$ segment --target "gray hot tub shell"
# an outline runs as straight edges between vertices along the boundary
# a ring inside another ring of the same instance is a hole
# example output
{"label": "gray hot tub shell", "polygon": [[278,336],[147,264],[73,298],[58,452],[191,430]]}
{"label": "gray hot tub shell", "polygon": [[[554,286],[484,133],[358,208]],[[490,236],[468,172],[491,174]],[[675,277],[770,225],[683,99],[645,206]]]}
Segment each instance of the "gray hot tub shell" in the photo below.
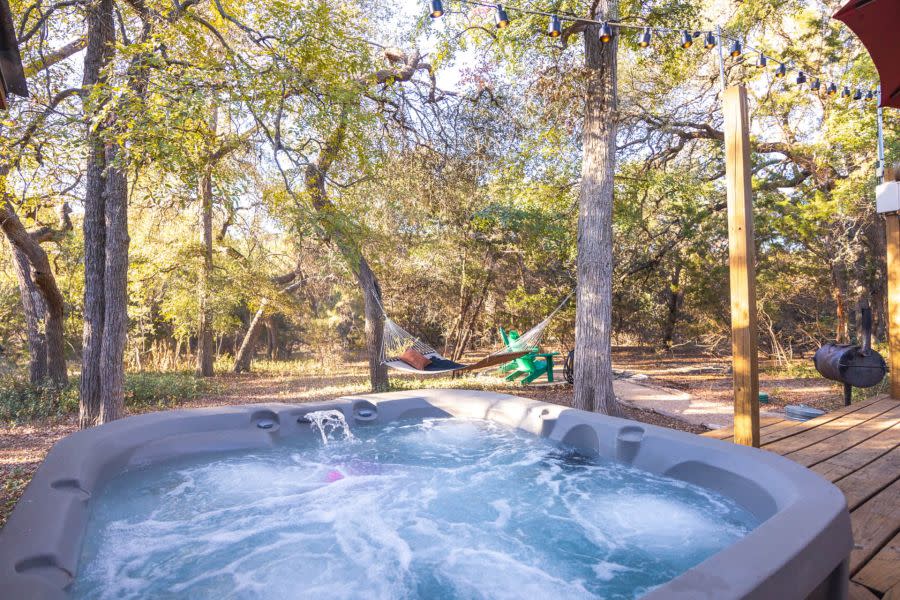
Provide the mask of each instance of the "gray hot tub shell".
{"label": "gray hot tub shell", "polygon": [[847,560],[853,544],[845,498],[837,488],[803,467],[771,453],[681,432],[507,395],[461,390],[422,390],[342,398],[332,402],[300,405],[271,404],[160,412],[128,418],[68,436],[53,447],[22,497],[0,535],[0,598],[23,599],[66,598],[66,589],[76,576],[82,541],[91,506],[91,494],[111,478],[125,470],[187,454],[274,446],[286,437],[314,435],[303,415],[310,411],[332,408],[341,410],[352,427],[413,417],[459,416],[490,419],[649,471],[701,485],[733,498],[762,522],[752,533],[643,597],[648,599],[747,598],[771,599],[847,598]]}

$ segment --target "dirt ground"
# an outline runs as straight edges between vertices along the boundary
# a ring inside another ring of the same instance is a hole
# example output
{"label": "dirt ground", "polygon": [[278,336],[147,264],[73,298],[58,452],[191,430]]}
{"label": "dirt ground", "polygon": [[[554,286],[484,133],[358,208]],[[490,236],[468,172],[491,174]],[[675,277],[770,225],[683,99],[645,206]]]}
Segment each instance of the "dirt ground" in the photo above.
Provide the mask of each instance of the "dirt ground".
{"label": "dirt ground", "polygon": [[[659,352],[640,348],[618,349],[614,354],[614,366],[627,372],[647,375],[650,383],[683,391],[702,399],[732,402],[731,357],[713,357],[694,352],[680,351]],[[760,391],[768,394],[769,402],[760,406],[765,410],[780,411],[787,405],[804,404],[828,411],[833,410],[843,405],[842,387],[838,384],[824,379],[815,371],[811,358],[797,358],[788,367],[777,367],[764,361],[760,363]],[[867,397],[884,391],[883,385],[867,390],[854,390],[854,401],[861,395]]]}
{"label": "dirt ground", "polygon": [[[267,402],[299,403],[334,398],[342,395],[364,393],[368,387],[364,364],[359,362],[325,369],[320,373],[265,372],[236,375],[220,375],[215,378],[215,391],[184,404],[182,408]],[[614,363],[618,376],[640,374],[648,376],[647,383],[678,389],[694,395],[728,401],[731,393],[730,360],[681,351],[661,353],[645,349],[617,349],[614,353]],[[71,416],[0,429],[0,527],[2,525],[36,469],[54,443],[77,429],[76,417]],[[768,392],[771,400],[766,410],[777,410],[787,404],[803,403],[828,410],[842,405],[841,388],[815,375],[802,360],[795,367],[777,370],[763,368],[760,378],[761,391]],[[404,377],[392,379],[398,387],[455,387],[481,389],[508,393],[569,406],[572,401],[572,387],[564,383],[523,386],[507,383],[494,376],[433,380]],[[622,406],[625,418],[700,434],[705,428],[654,412]]]}

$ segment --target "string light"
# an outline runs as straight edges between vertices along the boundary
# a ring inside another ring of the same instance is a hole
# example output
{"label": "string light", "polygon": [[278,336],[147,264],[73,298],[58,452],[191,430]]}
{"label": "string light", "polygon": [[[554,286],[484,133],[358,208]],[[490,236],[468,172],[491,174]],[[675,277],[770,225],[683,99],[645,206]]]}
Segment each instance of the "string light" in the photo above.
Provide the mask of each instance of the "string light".
{"label": "string light", "polygon": [[558,15],[553,15],[550,20],[548,28],[548,34],[551,38],[555,38],[561,36],[561,21]]}
{"label": "string light", "polygon": [[508,27],[509,23],[509,19],[508,15],[506,11],[501,4],[497,4],[495,18],[496,26],[498,29],[502,29]]}
{"label": "string light", "polygon": [[[680,48],[687,49],[693,46],[694,39],[704,35],[704,48],[711,49],[730,41],[729,57],[736,58],[741,57],[745,49],[740,39],[708,30],[697,31],[689,28],[657,27],[620,22],[600,21],[568,15],[527,9],[515,6],[508,6],[511,11],[550,18],[546,35],[555,38],[562,35],[562,21],[568,21],[600,25],[599,39],[603,44],[613,41],[614,29],[635,29],[642,30],[637,39],[637,45],[641,48],[650,47],[653,34],[678,34],[680,38]],[[494,4],[486,0],[456,0],[462,4],[494,8],[496,28],[501,29],[508,27],[510,23],[509,15],[502,4]],[[840,94],[842,98],[851,97],[855,100],[864,99],[868,101],[877,99],[877,91],[865,91],[859,87],[853,94],[849,86],[843,85]],[[442,0],[430,0],[430,18],[438,18],[445,14]],[[758,53],[756,65],[761,68],[766,67],[769,58],[776,59],[751,46],[747,46],[747,50]],[[779,79],[786,77],[788,62],[779,61],[774,76]],[[826,96],[836,96],[838,90],[837,83],[831,82],[825,89]],[[807,75],[804,71],[797,69],[796,83],[801,86],[807,82]],[[810,84],[810,91],[818,92],[822,85],[820,77],[815,77]]]}
{"label": "string light", "polygon": [[650,46],[651,40],[651,31],[649,27],[644,29],[644,30],[640,36],[638,42],[638,46],[642,48],[646,48]]}
{"label": "string light", "polygon": [[608,22],[604,22],[600,28],[599,37],[600,41],[604,43],[609,43],[613,37],[612,30]]}

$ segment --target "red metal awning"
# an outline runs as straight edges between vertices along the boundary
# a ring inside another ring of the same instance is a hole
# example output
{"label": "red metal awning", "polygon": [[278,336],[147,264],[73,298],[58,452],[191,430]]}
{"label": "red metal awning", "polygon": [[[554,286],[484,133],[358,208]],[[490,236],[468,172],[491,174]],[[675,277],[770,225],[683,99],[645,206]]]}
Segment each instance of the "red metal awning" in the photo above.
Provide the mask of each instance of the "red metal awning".
{"label": "red metal awning", "polygon": [[882,105],[900,108],[900,30],[900,0],[850,0],[834,14],[835,18],[845,23],[860,39],[868,51],[879,73],[882,93]]}

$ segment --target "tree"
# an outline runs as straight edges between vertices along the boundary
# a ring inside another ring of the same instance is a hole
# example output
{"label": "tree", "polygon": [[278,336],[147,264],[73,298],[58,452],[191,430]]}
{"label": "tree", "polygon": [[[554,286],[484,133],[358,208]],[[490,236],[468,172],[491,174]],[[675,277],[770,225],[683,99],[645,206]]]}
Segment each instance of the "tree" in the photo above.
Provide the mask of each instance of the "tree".
{"label": "tree", "polygon": [[[198,328],[197,375],[210,378],[214,373],[213,365],[214,357],[211,324],[211,315],[208,307],[210,291],[210,278],[213,267],[213,177],[214,161],[206,160],[201,167],[198,194],[201,218],[200,222],[201,242],[203,257],[201,265],[199,281],[199,323]],[[212,105],[209,116],[209,133],[214,139],[216,132],[218,107]]]}
{"label": "tree", "polygon": [[[5,176],[0,178],[0,224],[9,242],[13,252],[25,316],[30,349],[30,379],[32,383],[41,383],[47,376],[56,387],[63,387],[68,383],[64,344],[65,301],[59,289],[47,255],[40,244],[61,233],[47,227],[31,232],[25,229],[14,210],[5,187]],[[62,215],[63,231],[71,228],[68,205],[63,205]]]}
{"label": "tree", "polygon": [[[14,114],[4,120],[0,168],[2,191],[0,195],[0,222],[10,248],[19,291],[29,355],[29,381],[38,385],[48,380],[56,387],[64,387],[68,381],[64,333],[66,306],[47,252],[40,246],[49,242],[61,242],[72,229],[69,205],[54,188],[54,179],[66,177],[65,169],[54,168],[53,159],[66,155],[71,146],[59,138],[61,131],[71,124],[63,115],[68,103],[80,93],[78,87],[65,87],[66,82],[51,72],[53,66],[71,56],[83,47],[80,39],[56,48],[48,48],[45,37],[36,35],[53,12],[53,8],[37,18],[30,9],[20,24],[18,39],[24,60],[24,72],[31,80],[31,102],[12,101],[10,109]],[[32,171],[45,171],[19,196],[7,186],[10,174]],[[56,206],[58,226],[49,225],[50,208]],[[65,19],[60,19],[55,31],[66,32]],[[41,150],[49,144],[55,149],[49,153]],[[36,23],[29,21],[29,15],[36,19]]]}
{"label": "tree", "polygon": [[[121,232],[112,232],[108,243],[107,222],[121,228],[122,207],[115,204],[122,200],[117,193],[124,185],[122,172],[109,161],[115,159],[115,151],[105,138],[109,124],[106,109],[111,100],[106,84],[108,80],[107,71],[113,59],[115,39],[112,0],[94,0],[87,8],[87,40],[83,73],[83,86],[90,95],[86,108],[88,158],[86,168],[83,231],[85,246],[84,330],[82,348],[82,372],[80,386],[80,426],[84,428],[116,419],[121,415],[123,401],[115,388],[119,365],[111,364],[112,372],[105,370],[106,362],[115,359],[115,349],[105,349],[104,339],[113,341],[113,336],[125,323],[118,317],[107,323],[107,316],[125,307],[107,305],[107,288],[111,293],[115,282],[107,279],[107,260],[115,261],[114,265],[118,267],[122,257],[114,257],[115,251],[120,251]],[[127,241],[125,258],[127,262]]]}
{"label": "tree", "polygon": [[208,378],[213,375],[214,351],[213,346],[212,315],[209,307],[211,292],[210,287],[213,268],[214,243],[213,228],[213,174],[218,163],[244,143],[242,135],[234,134],[217,137],[218,106],[214,101],[209,111],[199,158],[194,168],[199,171],[199,182],[197,194],[200,207],[200,231],[202,258],[200,267],[198,292],[199,296],[198,307],[199,311],[197,341],[198,345],[196,374]]}
{"label": "tree", "polygon": [[[249,371],[258,336],[264,325],[264,318],[265,312],[270,303],[267,298],[263,298],[258,308],[251,319],[233,363],[232,372],[237,373]],[[278,291],[282,294],[290,294],[305,284],[299,264],[294,271],[272,278],[272,283],[283,287]]]}
{"label": "tree", "polygon": [[[577,291],[575,352],[575,386],[574,407],[617,416],[618,410],[612,384],[612,284],[613,262],[612,215],[616,158],[617,108],[617,33],[607,44],[600,40],[598,25],[592,24],[584,27],[585,76],[584,121],[582,136],[583,155],[581,189],[579,201]],[[603,21],[617,20],[616,0],[595,2],[590,18]]]}

